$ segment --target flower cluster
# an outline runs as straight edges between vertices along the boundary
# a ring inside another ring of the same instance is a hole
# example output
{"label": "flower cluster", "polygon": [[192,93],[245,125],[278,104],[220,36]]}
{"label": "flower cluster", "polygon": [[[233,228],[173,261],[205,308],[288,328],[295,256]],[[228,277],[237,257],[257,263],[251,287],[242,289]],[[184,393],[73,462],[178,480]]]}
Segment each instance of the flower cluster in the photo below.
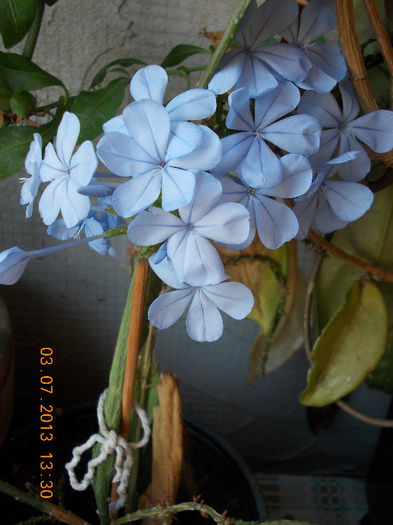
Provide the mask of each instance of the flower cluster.
{"label": "flower cluster", "polygon": [[[97,159],[92,143],[86,140],[73,154],[79,133],[79,122],[74,114],[66,112],[57,131],[56,149],[48,143],[43,159],[40,134],[35,136],[26,160],[26,171],[32,176],[22,186],[21,204],[27,204],[26,216],[31,217],[34,200],[42,183],[49,183],[43,191],[38,208],[49,234],[63,241],[84,233],[86,238],[68,244],[87,242],[97,253],[114,255],[107,234],[127,223],[127,236],[134,245],[155,247],[149,261],[152,269],[173,290],[162,295],[150,305],[149,320],[154,326],[165,328],[176,322],[188,308],[186,327],[191,338],[200,341],[214,341],[222,335],[223,325],[219,309],[236,319],[244,318],[253,308],[253,295],[242,283],[229,282],[216,245],[239,249],[249,246],[256,234],[266,248],[275,249],[293,238],[305,238],[311,225],[323,233],[333,231],[362,216],[372,206],[373,194],[361,181],[371,169],[371,163],[362,143],[379,153],[393,149],[393,112],[382,109],[359,117],[359,105],[346,74],[346,64],[339,47],[320,40],[322,35],[335,27],[333,0],[311,0],[299,14],[296,0],[267,0],[261,7],[252,4],[240,26],[237,36],[239,46],[227,53],[207,89],[190,89],[163,105],[168,76],[163,68],[154,65],[138,70],[131,80],[130,89],[133,100],[121,114],[104,124],[104,133],[97,146],[97,156],[112,173],[96,173]],[[5,285],[15,282],[35,253],[13,248],[0,255],[0,279]],[[229,91],[225,137],[219,138],[214,130],[214,119],[197,124],[215,114],[216,95]],[[342,109],[330,90],[338,83],[341,96]],[[293,209],[287,205],[286,199],[294,199]]]}

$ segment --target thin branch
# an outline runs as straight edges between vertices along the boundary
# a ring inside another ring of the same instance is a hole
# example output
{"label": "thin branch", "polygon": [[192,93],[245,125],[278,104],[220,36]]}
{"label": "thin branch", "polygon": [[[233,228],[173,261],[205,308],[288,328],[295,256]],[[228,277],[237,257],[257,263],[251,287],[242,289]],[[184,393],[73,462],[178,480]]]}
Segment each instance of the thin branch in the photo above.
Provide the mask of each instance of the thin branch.
{"label": "thin branch", "polygon": [[392,84],[393,80],[393,49],[389,37],[388,33],[383,23],[378,9],[376,5],[375,0],[364,0],[364,4],[373,30],[376,36],[383,56],[387,67],[390,73],[391,79],[391,92],[393,92]]}
{"label": "thin branch", "polygon": [[[312,348],[310,334],[310,320],[316,281],[323,258],[320,254],[315,262],[309,282],[307,287],[305,304],[303,326],[304,343],[306,354],[311,365],[312,363]],[[374,418],[368,416],[352,408],[346,403],[342,401],[336,401],[336,404],[343,410],[353,417],[367,424],[379,427],[389,428],[393,428],[393,420]]]}
{"label": "thin branch", "polygon": [[72,513],[54,504],[37,497],[34,497],[3,481],[0,481],[0,491],[12,497],[18,501],[27,504],[43,513],[47,514],[55,518],[62,523],[70,525],[89,525],[89,523]]}
{"label": "thin branch", "polygon": [[139,520],[144,517],[165,516],[170,516],[177,513],[187,511],[198,511],[204,516],[208,516],[214,520],[214,522],[220,525],[227,525],[228,521],[211,507],[202,503],[194,502],[187,502],[169,506],[164,508],[152,508],[139,510],[116,520],[113,525],[124,525]]}
{"label": "thin branch", "polygon": [[357,267],[363,270],[373,278],[373,279],[378,281],[393,282],[393,274],[378,266],[368,263],[345,252],[319,235],[310,228],[308,235],[308,238],[324,250],[352,265]]}
{"label": "thin branch", "polygon": [[371,88],[364,63],[360,45],[356,31],[355,17],[354,14],[353,0],[335,0],[335,6],[337,26],[340,40],[342,45],[342,50],[346,59],[353,84],[357,94],[363,112],[367,113],[379,109],[373,94]]}
{"label": "thin branch", "polygon": [[130,316],[130,327],[128,339],[128,345],[123,388],[121,421],[120,432],[123,437],[128,440],[129,431],[131,419],[137,364],[140,347],[144,308],[145,296],[149,266],[147,259],[138,259],[137,263],[135,281],[132,299],[132,304]]}

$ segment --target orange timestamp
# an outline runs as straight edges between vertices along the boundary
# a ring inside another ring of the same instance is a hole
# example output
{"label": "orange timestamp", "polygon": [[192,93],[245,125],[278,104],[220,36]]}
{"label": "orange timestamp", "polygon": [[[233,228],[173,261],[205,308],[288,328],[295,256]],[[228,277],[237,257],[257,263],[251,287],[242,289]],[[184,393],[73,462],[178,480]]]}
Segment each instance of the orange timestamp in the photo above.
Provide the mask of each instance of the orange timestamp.
{"label": "orange timestamp", "polygon": [[52,367],[54,363],[53,349],[49,347],[44,347],[40,349],[40,392],[39,425],[40,453],[39,461],[40,493],[40,498],[49,499],[53,497],[53,486],[54,488],[53,474],[54,462],[52,449],[54,436],[54,420],[55,414],[53,401],[54,399],[54,385]]}

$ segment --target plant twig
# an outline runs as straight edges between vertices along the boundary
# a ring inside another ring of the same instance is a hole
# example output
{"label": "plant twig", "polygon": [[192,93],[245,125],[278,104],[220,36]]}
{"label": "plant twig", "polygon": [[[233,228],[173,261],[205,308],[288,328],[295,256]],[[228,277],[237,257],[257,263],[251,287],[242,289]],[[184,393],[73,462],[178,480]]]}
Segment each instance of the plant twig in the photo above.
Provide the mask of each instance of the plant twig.
{"label": "plant twig", "polygon": [[[306,354],[310,363],[312,363],[312,348],[310,334],[310,320],[316,281],[323,258],[320,254],[315,262],[309,282],[307,287],[305,304],[303,326],[304,343]],[[342,401],[336,401],[336,404],[343,410],[353,417],[367,424],[379,427],[389,428],[393,428],[393,420],[374,418],[368,416],[352,408],[346,403]]]}
{"label": "plant twig", "polygon": [[391,76],[393,77],[393,49],[389,37],[388,33],[382,21],[378,8],[377,8],[375,0],[364,0],[364,4],[367,11],[368,16],[370,23],[378,41],[380,48],[386,64],[389,70]]}
{"label": "plant twig", "polygon": [[324,250],[352,265],[357,267],[363,270],[373,278],[373,279],[378,281],[393,282],[393,274],[374,264],[368,263],[345,252],[319,235],[310,228],[308,235],[308,238]]}
{"label": "plant twig", "polygon": [[44,12],[45,4],[44,0],[35,0],[35,6],[36,12],[30,29],[26,39],[23,51],[23,56],[26,58],[31,59],[36,45],[39,33]]}
{"label": "plant twig", "polygon": [[128,439],[132,410],[137,364],[140,346],[143,319],[145,296],[149,266],[147,259],[138,259],[136,269],[136,274],[133,292],[130,319],[130,327],[128,339],[128,345],[126,362],[123,389],[120,434],[126,439]]}
{"label": "plant twig", "polygon": [[198,84],[198,88],[207,88],[208,84],[230,44],[235,35],[240,23],[244,16],[252,0],[238,0],[223,36],[214,53],[203,75]]}
{"label": "plant twig", "polygon": [[362,110],[366,113],[377,110],[378,106],[372,92],[364,62],[359,41],[357,36],[354,12],[353,0],[335,0],[335,6],[337,25],[339,36],[342,46],[342,50],[345,56],[354,87],[358,96]]}
{"label": "plant twig", "polygon": [[43,513],[47,514],[55,518],[62,523],[70,525],[89,525],[89,523],[71,512],[64,509],[54,504],[37,497],[34,497],[3,481],[0,481],[0,491],[23,503],[27,504]]}
{"label": "plant twig", "polygon": [[227,525],[228,521],[211,507],[202,503],[196,502],[187,502],[169,506],[164,508],[156,508],[142,509],[130,514],[116,520],[113,525],[124,525],[139,520],[144,517],[167,516],[181,512],[188,511],[198,511],[203,515],[207,515],[214,520],[214,522],[220,525]]}
{"label": "plant twig", "polygon": [[367,12],[370,23],[374,32],[376,36],[383,56],[387,67],[390,73],[391,79],[391,84],[390,89],[391,95],[393,92],[393,49],[389,37],[388,33],[382,21],[378,8],[377,8],[375,0],[364,0],[364,4]]}

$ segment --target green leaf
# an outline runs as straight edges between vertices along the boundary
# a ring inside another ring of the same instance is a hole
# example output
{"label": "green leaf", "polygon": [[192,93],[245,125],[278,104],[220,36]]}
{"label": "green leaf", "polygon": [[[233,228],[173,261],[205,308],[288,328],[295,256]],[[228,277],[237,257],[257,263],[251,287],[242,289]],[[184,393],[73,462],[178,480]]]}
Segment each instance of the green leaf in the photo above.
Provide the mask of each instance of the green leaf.
{"label": "green leaf", "polygon": [[120,78],[110,82],[107,87],[99,90],[82,92],[74,98],[71,107],[71,111],[77,115],[80,121],[81,127],[78,143],[96,138],[102,131],[102,127],[104,123],[115,115],[123,100],[125,86],[129,83],[127,79]]}
{"label": "green leaf", "polygon": [[64,87],[61,81],[45,71],[25,57],[17,54],[0,52],[0,85],[10,90],[14,93],[25,91],[30,91],[40,89],[44,87],[57,85]]}
{"label": "green leaf", "polygon": [[388,334],[388,338],[387,342],[386,349],[380,361],[377,366],[369,375],[366,380],[367,384],[373,388],[377,388],[383,391],[391,393],[393,392],[393,327],[391,327]]}
{"label": "green leaf", "polygon": [[90,88],[91,89],[97,86],[102,83],[106,75],[110,71],[108,71],[111,67],[116,66],[129,67],[133,65],[146,65],[146,62],[135,58],[124,58],[118,59],[113,61],[109,63],[96,74],[91,83]]}
{"label": "green leaf", "polygon": [[5,48],[9,48],[15,45],[21,41],[27,33],[33,21],[35,12],[35,0],[0,0],[0,33],[2,37]]}
{"label": "green leaf", "polygon": [[26,155],[29,149],[29,145],[33,138],[33,133],[39,131],[34,126],[10,126],[6,127],[0,128],[0,179],[11,175],[21,169],[22,169]]}
{"label": "green leaf", "polygon": [[189,57],[196,54],[209,54],[209,51],[203,48],[197,46],[185,44],[179,44],[172,49],[166,57],[161,64],[162,68],[172,67],[179,64]]}
{"label": "green leaf", "polygon": [[340,399],[355,389],[376,366],[383,354],[386,344],[388,324],[386,306],[381,293],[373,283],[365,281],[357,281],[350,289],[343,307],[339,309],[324,329],[315,344],[312,352],[313,364],[308,374],[308,383],[306,389],[300,394],[300,403],[309,406],[324,406]]}
{"label": "green leaf", "polygon": [[[374,202],[370,210],[361,218],[355,222],[351,223],[344,229],[336,232],[331,241],[336,246],[351,255],[363,260],[380,266],[389,271],[393,271],[393,187],[391,186],[382,191],[375,193]],[[319,332],[326,325],[333,315],[344,303],[346,294],[353,283],[365,273],[360,269],[336,257],[328,256],[323,261],[318,277],[316,287],[317,311],[317,327]],[[387,294],[393,285],[388,283],[382,283],[378,284],[388,304],[388,312],[393,315],[393,292],[388,298]],[[393,319],[389,318],[389,325],[393,325]]]}
{"label": "green leaf", "polygon": [[2,111],[6,111],[10,110],[10,100],[13,94],[11,91],[1,86],[0,87],[0,110]]}
{"label": "green leaf", "polygon": [[17,93],[12,96],[9,102],[11,110],[17,115],[23,117],[28,117],[32,110],[35,106],[36,100],[34,96],[29,93],[23,92],[21,93]]}
{"label": "green leaf", "polygon": [[60,100],[57,113],[54,118],[48,123],[38,128],[31,126],[11,126],[0,128],[0,179],[11,175],[23,168],[25,158],[29,149],[30,144],[33,139],[33,133],[40,133],[42,137],[44,146],[55,134],[66,107],[64,101]]}

